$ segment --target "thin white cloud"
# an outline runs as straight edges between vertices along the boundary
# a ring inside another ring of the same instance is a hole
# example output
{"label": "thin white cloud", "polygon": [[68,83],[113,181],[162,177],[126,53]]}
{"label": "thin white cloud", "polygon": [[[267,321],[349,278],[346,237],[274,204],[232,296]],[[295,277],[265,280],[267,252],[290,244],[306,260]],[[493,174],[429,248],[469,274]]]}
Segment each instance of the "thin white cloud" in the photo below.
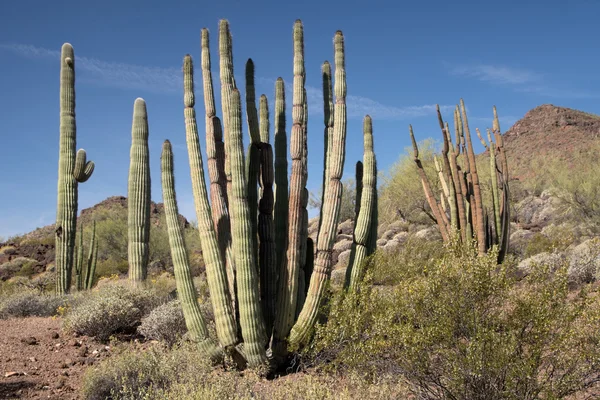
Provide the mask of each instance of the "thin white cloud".
{"label": "thin white cloud", "polygon": [[452,66],[447,63],[444,63],[452,75],[468,77],[484,82],[496,85],[512,86],[515,91],[522,93],[528,93],[551,98],[564,98],[583,99],[600,98],[599,94],[571,88],[566,85],[557,85],[557,80],[553,78],[552,83],[548,83],[547,77],[539,73],[529,70],[497,65],[481,64]]}
{"label": "thin white cloud", "polygon": [[499,66],[484,64],[478,64],[474,65],[463,65],[451,67],[450,72],[451,74],[471,77],[486,82],[497,84],[510,84],[514,85],[525,84],[539,81],[543,78],[538,74],[534,72],[522,69],[518,69],[505,66]]}
{"label": "thin white cloud", "polygon": [[[156,92],[180,92],[182,88],[182,77],[181,68],[171,68],[151,67],[113,62],[108,62],[93,58],[76,56],[76,70],[81,73],[81,79],[109,86],[133,89],[141,89]],[[0,44],[0,48],[14,52],[24,57],[48,59],[59,59],[60,51],[36,47],[31,45],[15,44]]]}
{"label": "thin white cloud", "polygon": [[[103,61],[98,59],[76,55],[76,66],[79,73],[78,79],[84,81],[108,86],[157,92],[178,93],[182,91],[182,77],[181,68],[170,67],[166,68]],[[368,114],[373,118],[385,120],[399,120],[434,115],[436,108],[434,104],[414,106],[398,107],[385,105],[369,98],[355,95],[347,95],[347,114],[349,118],[362,118]],[[59,59],[60,51],[47,49],[25,44],[0,44],[0,49],[8,50],[25,57],[40,59]],[[310,114],[323,115],[323,97],[321,88],[307,86],[308,105]],[[258,77],[255,82],[273,86],[276,80]],[[452,111],[454,106],[444,105],[440,107],[443,112]],[[292,93],[292,84],[286,84],[287,93]],[[287,102],[291,104],[291,97]]]}

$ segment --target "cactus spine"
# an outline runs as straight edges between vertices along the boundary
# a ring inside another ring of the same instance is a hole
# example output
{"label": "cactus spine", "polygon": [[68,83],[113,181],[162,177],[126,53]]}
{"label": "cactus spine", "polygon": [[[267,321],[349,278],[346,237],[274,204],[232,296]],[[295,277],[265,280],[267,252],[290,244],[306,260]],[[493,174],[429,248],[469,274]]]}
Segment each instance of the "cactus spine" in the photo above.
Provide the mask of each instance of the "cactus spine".
{"label": "cactus spine", "polygon": [[174,186],[173,157],[170,141],[166,140],[163,145],[161,156],[161,175],[163,198],[167,223],[169,240],[175,275],[178,295],[181,302],[186,324],[192,339],[196,342],[203,353],[214,362],[222,361],[223,351],[209,338],[209,334],[196,297],[196,291],[194,287],[190,270],[187,252],[185,247],[183,233],[178,218],[178,210]]}
{"label": "cactus spine", "polygon": [[376,162],[373,146],[373,141],[372,122],[371,117],[367,115],[364,119],[364,155],[362,181],[360,193],[360,207],[356,221],[353,236],[353,244],[350,259],[346,273],[346,287],[353,291],[358,289],[363,274],[364,266],[364,262],[369,253],[370,236],[373,232],[371,225],[373,212],[374,199],[377,195],[376,180],[377,171]]}
{"label": "cactus spine", "polygon": [[130,153],[130,162],[128,186],[128,243],[129,281],[135,285],[140,285],[146,280],[149,249],[150,223],[150,206],[151,198],[150,187],[151,183],[148,141],[148,121],[145,101],[141,98],[137,98],[134,103],[132,127],[132,141]]}
{"label": "cactus spine", "polygon": [[76,224],[78,204],[78,182],[86,182],[92,174],[94,169],[94,163],[86,160],[85,150],[81,150],[76,154],[75,84],[75,59],[73,47],[68,43],[64,43],[61,50],[60,67],[60,136],[57,199],[57,211],[55,231],[55,244],[56,252],[55,261],[57,273],[56,290],[57,294],[64,294],[70,291],[76,233]]}

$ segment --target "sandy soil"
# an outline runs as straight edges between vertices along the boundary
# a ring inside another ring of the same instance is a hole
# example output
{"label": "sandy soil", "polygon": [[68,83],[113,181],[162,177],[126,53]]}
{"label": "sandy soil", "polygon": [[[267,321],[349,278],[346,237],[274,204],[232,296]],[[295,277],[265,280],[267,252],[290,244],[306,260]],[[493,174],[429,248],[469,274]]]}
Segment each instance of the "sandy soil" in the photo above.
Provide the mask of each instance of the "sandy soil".
{"label": "sandy soil", "polygon": [[94,364],[110,355],[110,348],[87,337],[65,336],[61,330],[61,319],[31,317],[5,320],[0,320],[0,399],[57,399],[66,400],[77,399],[83,373],[87,367]]}

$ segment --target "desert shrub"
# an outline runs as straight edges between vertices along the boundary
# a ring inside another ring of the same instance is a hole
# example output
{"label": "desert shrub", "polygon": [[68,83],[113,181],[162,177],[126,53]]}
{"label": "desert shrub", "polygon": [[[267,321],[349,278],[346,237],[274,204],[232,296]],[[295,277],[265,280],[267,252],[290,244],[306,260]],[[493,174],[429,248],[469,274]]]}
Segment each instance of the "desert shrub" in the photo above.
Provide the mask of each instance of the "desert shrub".
{"label": "desert shrub", "polygon": [[159,306],[153,310],[146,316],[141,319],[141,324],[138,328],[138,332],[148,339],[163,341],[171,346],[181,339],[187,330],[181,304],[177,299]]}
{"label": "desert shrub", "polygon": [[33,265],[37,262],[36,260],[24,257],[16,257],[16,258],[0,265],[0,278],[8,278],[16,275],[21,276],[27,276],[31,275],[33,271],[32,269]]}
{"label": "desert shrub", "polygon": [[329,400],[371,399],[375,400],[406,399],[408,393],[403,385],[394,380],[381,380],[374,383],[368,383],[353,374],[342,377],[332,375],[298,374],[270,381],[261,378],[252,371],[246,371],[242,374],[212,367],[191,342],[170,350],[158,345],[145,351],[138,349],[126,350],[87,370],[83,380],[83,398],[87,400],[103,400],[107,398],[118,400],[201,400],[246,399],[279,400],[289,399],[308,400],[318,399]]}
{"label": "desert shrub", "polygon": [[308,362],[327,370],[362,372],[367,378],[391,374],[407,379],[415,395],[422,399],[512,399],[563,398],[599,380],[600,356],[600,295],[583,290],[577,295],[569,297],[566,267],[551,274],[545,266],[534,266],[530,274],[520,282],[516,279],[512,264],[496,265],[494,252],[478,258],[475,249],[450,248],[439,261],[430,263],[425,270],[407,274],[396,287],[372,288],[372,270],[368,274],[359,293],[339,294],[332,300],[329,321],[317,327],[313,344],[304,352]]}
{"label": "desert shrub", "polygon": [[529,240],[525,247],[524,256],[526,258],[543,252],[547,252],[551,253],[557,251],[564,251],[576,240],[571,230],[564,227],[554,227],[554,229],[548,230],[544,233],[540,232],[536,232]]}
{"label": "desert shrub", "polygon": [[[407,220],[413,223],[430,224],[435,222],[432,216],[426,200],[414,160],[412,147],[405,149],[399,160],[390,168],[389,172],[381,174],[379,193],[379,217],[380,223],[390,223],[399,219]],[[440,194],[441,186],[434,165],[433,156],[439,146],[433,139],[428,139],[419,143],[419,155],[435,194]]]}
{"label": "desert shrub", "polygon": [[[340,221],[345,221],[349,219],[354,220],[355,218],[356,190],[356,184],[355,179],[349,178],[342,181],[342,185],[343,185],[341,202],[340,207]],[[309,208],[318,209],[321,207],[322,190],[321,188],[317,194],[310,193],[309,202]]]}
{"label": "desert shrub", "polygon": [[421,273],[426,270],[428,265],[440,259],[444,253],[444,249],[441,243],[437,241],[433,241],[413,236],[410,236],[397,250],[388,252],[379,250],[368,262],[377,267],[373,268],[373,283],[377,285],[393,285],[398,283],[406,277]]}
{"label": "desert shrub", "polygon": [[598,168],[600,164],[600,145],[596,144],[588,147],[585,151],[579,152],[573,159],[566,161],[557,157],[546,157],[542,160],[536,160],[536,176],[526,181],[531,191],[535,192],[537,188],[545,189],[552,188],[552,195],[559,199],[559,206],[557,210],[559,220],[568,220],[574,222],[591,222],[600,229],[600,174]]}
{"label": "desert shrub", "polygon": [[80,295],[75,303],[70,305],[65,315],[64,326],[67,330],[90,336],[94,336],[100,340],[105,340],[115,333],[132,333],[140,323],[141,319],[164,300],[160,298],[153,292],[148,290],[132,288],[125,285],[104,285],[97,290]]}
{"label": "desert shrub", "polygon": [[0,299],[0,318],[38,316],[43,317],[57,315],[57,309],[66,302],[67,296],[59,296],[43,294],[38,291],[30,290],[18,292],[12,295]]}

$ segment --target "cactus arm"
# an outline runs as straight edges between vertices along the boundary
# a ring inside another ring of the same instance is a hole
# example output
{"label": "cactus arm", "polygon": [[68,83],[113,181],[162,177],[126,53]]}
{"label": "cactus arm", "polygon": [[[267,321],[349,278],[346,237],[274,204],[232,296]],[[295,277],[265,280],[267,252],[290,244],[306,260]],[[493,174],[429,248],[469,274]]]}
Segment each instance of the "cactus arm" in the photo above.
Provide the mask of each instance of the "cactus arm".
{"label": "cactus arm", "polygon": [[[262,142],[260,151],[261,182],[262,195],[259,204],[258,230],[260,239],[259,250],[260,278],[261,303],[263,310],[267,335],[269,338],[272,332],[275,315],[276,300],[277,292],[277,266],[273,214],[274,195],[273,190],[274,173],[273,166],[273,151],[271,145],[267,142]],[[261,126],[263,119],[261,112]]]}
{"label": "cactus arm", "polygon": [[487,131],[488,140],[490,144],[489,150],[490,158],[490,165],[492,196],[492,202],[494,218],[494,226],[496,235],[494,243],[499,245],[501,233],[501,214],[500,205],[501,201],[500,196],[498,182],[498,173],[496,153],[496,145],[493,140],[489,128]]}
{"label": "cactus arm", "polygon": [[278,288],[282,279],[283,273],[282,271],[286,264],[288,220],[289,201],[288,182],[287,139],[286,131],[285,100],[285,88],[283,78],[278,78],[275,85],[275,110],[274,133],[275,161],[274,165],[275,171],[275,197],[274,214],[275,234],[276,254],[278,278]]}
{"label": "cactus arm", "polygon": [[275,231],[273,217],[274,195],[273,187],[274,181],[274,170],[273,149],[270,144],[269,121],[269,111],[267,98],[264,94],[260,96],[259,112],[260,141],[260,185],[261,189],[259,205],[258,230],[260,240],[259,249],[261,304],[263,308],[267,336],[271,337],[275,315],[278,274],[275,241]]}
{"label": "cactus arm", "polygon": [[463,193],[463,188],[459,176],[459,169],[457,163],[458,154],[456,154],[455,148],[453,145],[448,123],[446,121],[445,125],[444,134],[449,145],[449,154],[448,158],[450,166],[451,175],[451,179],[453,182],[456,198],[456,206],[458,218],[458,227],[460,230],[461,237],[463,241],[466,239],[466,222],[465,207]]}
{"label": "cactus arm", "polygon": [[181,226],[178,219],[179,215],[174,184],[173,163],[173,155],[170,142],[167,140],[163,143],[161,157],[161,175],[163,199],[166,217],[170,248],[173,262],[178,296],[181,302],[186,324],[192,340],[196,342],[201,352],[215,363],[223,360],[223,352],[210,337],[198,303],[190,269]]}
{"label": "cactus arm", "polygon": [[[454,163],[456,166],[457,175],[456,177],[457,183],[456,187],[461,189],[462,200],[461,205],[463,206],[464,224],[461,221],[461,234],[463,241],[472,238],[472,228],[469,211],[470,207],[470,194],[466,179],[465,173],[458,162],[458,158],[461,152],[461,146],[464,150],[463,144],[464,140],[461,134],[461,123],[460,114],[457,106],[454,111],[454,127],[457,141],[455,154],[454,155]],[[468,165],[467,160],[466,160],[464,165]]]}
{"label": "cactus arm", "polygon": [[128,245],[129,279],[133,285],[140,285],[146,280],[149,252],[151,185],[148,140],[149,131],[146,104],[143,99],[137,98],[134,103],[132,127],[132,141],[130,153],[130,161],[128,187]]}
{"label": "cactus arm", "polygon": [[228,146],[232,180],[232,189],[230,199],[230,204],[232,224],[232,240],[237,272],[237,280],[240,320],[244,342],[244,349],[249,367],[261,365],[267,360],[265,348],[267,340],[262,310],[260,305],[259,280],[252,247],[255,242],[252,237],[252,229],[250,221],[250,212],[247,197],[247,189],[243,148],[240,95],[239,90],[235,89],[231,92],[229,109],[231,118],[228,124],[230,129],[229,134],[230,145]]}
{"label": "cactus arm", "polygon": [[76,268],[76,290],[80,292],[83,288],[83,284],[85,280],[83,268],[83,252],[84,254],[83,245],[83,225],[81,225],[80,228],[79,240],[77,248],[77,255],[75,264]]}
{"label": "cactus arm", "polygon": [[90,290],[93,286],[95,277],[95,273],[97,257],[97,248],[98,244],[96,240],[96,224],[94,220],[92,230],[92,235],[90,240],[90,244],[87,263],[85,287],[86,290]]}
{"label": "cactus arm", "polygon": [[86,161],[86,153],[84,149],[77,150],[74,169],[74,178],[80,183],[86,182],[91,176],[94,170],[95,166],[94,161]]}
{"label": "cactus arm", "polygon": [[434,195],[428,178],[422,165],[422,163],[419,157],[419,153],[417,144],[412,127],[412,125],[409,125],[409,131],[413,148],[413,154],[414,161],[417,167],[417,171],[420,177],[421,181],[427,201],[432,211],[432,213],[437,224],[444,242],[447,242],[449,238],[448,232],[448,228],[442,216],[443,212]]}
{"label": "cactus arm", "polygon": [[360,210],[356,222],[353,235],[353,252],[354,257],[351,257],[346,273],[346,281],[345,285],[350,291],[357,291],[364,272],[364,263],[367,256],[369,256],[369,243],[370,235],[372,231],[371,227],[375,193],[377,189],[375,186],[375,180],[377,172],[376,161],[373,146],[373,139],[372,122],[371,118],[368,114],[364,119],[363,125],[364,137],[364,151],[363,162],[364,166],[362,182],[363,188],[360,203]]}
{"label": "cactus arm", "polygon": [[225,147],[221,122],[216,115],[213,84],[212,79],[208,28],[203,28],[201,34],[201,62],[205,110],[206,147],[208,172],[209,172],[211,205],[213,223],[218,239],[220,252],[225,263],[229,289],[234,314],[237,319],[238,313],[235,278],[235,266],[231,242],[231,229],[227,193],[227,180],[225,172]]}
{"label": "cactus arm", "polygon": [[229,199],[232,186],[231,167],[229,157],[229,132],[230,112],[229,108],[231,93],[236,87],[233,68],[233,62],[232,39],[228,20],[220,20],[219,27],[219,45],[220,67],[221,93],[221,99],[223,114],[223,133],[225,145],[225,153],[224,168],[226,179],[226,188],[227,196]]}
{"label": "cactus arm", "polygon": [[234,346],[238,343],[238,335],[225,266],[212,220],[207,190],[204,178],[204,169],[199,141],[199,137],[194,106],[195,102],[192,58],[186,54],[183,65],[184,79],[184,112],[186,132],[186,139],[188,151],[195,208],[202,251],[215,318],[215,325],[220,344],[227,349]]}
{"label": "cactus arm", "polygon": [[274,329],[274,336],[277,341],[284,341],[293,325],[296,312],[299,273],[301,268],[301,245],[303,223],[302,198],[306,182],[304,172],[303,158],[304,152],[304,118],[305,114],[304,105],[304,81],[305,77],[304,60],[303,28],[301,20],[296,20],[293,32],[294,46],[294,68],[293,105],[292,109],[293,121],[290,144],[290,151],[292,162],[292,170],[290,179],[288,233],[287,261],[284,261],[280,276],[278,287],[278,304]]}
{"label": "cactus arm", "polygon": [[476,228],[478,243],[478,250],[479,254],[484,254],[486,251],[485,234],[485,227],[483,217],[483,209],[480,185],[475,158],[466,111],[466,108],[463,99],[461,99],[460,104],[466,143],[467,143],[467,151],[471,173],[473,187],[474,207],[474,213],[476,224]]}
{"label": "cactus arm", "polygon": [[336,230],[339,220],[341,199],[343,187],[341,180],[345,160],[346,126],[347,119],[346,108],[346,80],[344,46],[344,38],[341,31],[337,31],[334,38],[335,68],[335,85],[334,89],[335,99],[333,144],[330,156],[329,175],[329,182],[325,196],[325,201],[323,206],[321,230],[317,239],[317,248],[315,262],[305,303],[297,321],[290,332],[289,343],[293,347],[306,343],[315,324],[319,307],[323,298],[324,292],[330,277],[332,265],[332,249],[336,234]]}
{"label": "cactus arm", "polygon": [[[329,62],[325,61],[322,66],[322,79],[324,114],[324,155],[323,159],[324,165],[321,202],[319,215],[322,215],[323,205],[325,198],[325,194],[327,190],[329,164],[330,162],[330,148],[333,138],[334,111],[332,79],[331,72],[331,66]],[[320,217],[319,220],[317,238],[320,231],[322,220]]]}
{"label": "cactus arm", "polygon": [[449,158],[450,149],[452,146],[446,134],[446,128],[444,124],[439,105],[436,105],[438,120],[442,134],[443,140],[442,156],[443,166],[443,173],[442,175],[447,183],[447,187],[448,191],[447,196],[450,213],[450,226],[454,234],[459,230],[459,222],[457,200],[455,184],[453,178],[452,169]]}

